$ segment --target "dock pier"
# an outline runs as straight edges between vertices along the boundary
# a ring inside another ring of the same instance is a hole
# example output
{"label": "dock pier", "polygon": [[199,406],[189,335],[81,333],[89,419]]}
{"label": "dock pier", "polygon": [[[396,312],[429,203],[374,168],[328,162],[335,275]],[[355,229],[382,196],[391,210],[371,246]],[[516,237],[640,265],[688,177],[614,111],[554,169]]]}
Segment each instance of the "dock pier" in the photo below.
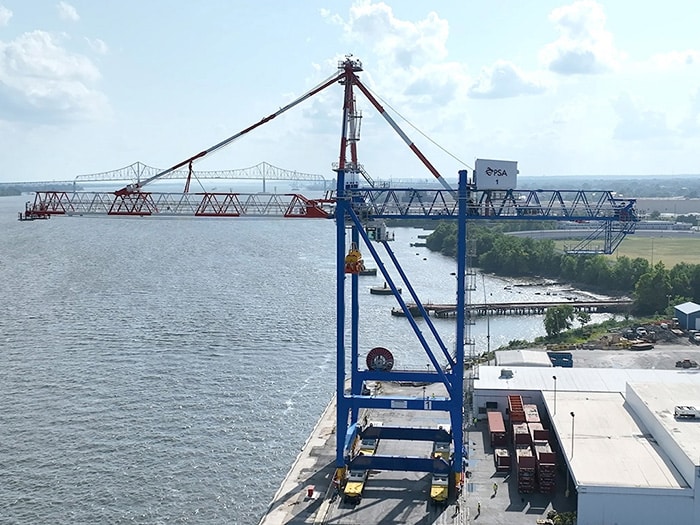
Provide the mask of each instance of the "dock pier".
{"label": "dock pier", "polygon": [[[572,306],[576,312],[600,313],[617,312],[621,313],[629,310],[634,302],[630,300],[609,300],[605,301],[574,301],[550,302],[491,303],[472,304],[467,307],[472,316],[521,315],[531,315],[544,314],[548,308],[565,305]],[[426,303],[422,305],[428,313],[438,318],[444,318],[456,316],[456,304],[444,304]],[[416,308],[415,303],[406,303],[409,309]]]}

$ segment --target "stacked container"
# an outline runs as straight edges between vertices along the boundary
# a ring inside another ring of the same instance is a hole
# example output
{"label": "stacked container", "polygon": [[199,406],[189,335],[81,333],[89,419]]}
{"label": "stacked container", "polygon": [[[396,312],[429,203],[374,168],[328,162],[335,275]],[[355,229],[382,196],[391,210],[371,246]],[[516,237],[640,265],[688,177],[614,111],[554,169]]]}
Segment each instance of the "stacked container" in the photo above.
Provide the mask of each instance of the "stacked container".
{"label": "stacked container", "polygon": [[535,457],[532,450],[532,441],[527,422],[526,412],[522,401],[522,397],[518,395],[508,395],[508,403],[512,432],[513,443],[515,451],[515,464],[517,472],[518,486],[519,493],[532,493],[535,489],[536,463]]}
{"label": "stacked container", "polygon": [[533,449],[535,453],[538,486],[541,493],[553,493],[555,490],[555,483],[556,469],[555,454],[552,450],[548,442],[537,441],[539,442],[533,442]]}
{"label": "stacked container", "polygon": [[555,489],[556,466],[555,455],[549,443],[549,431],[542,426],[536,405],[525,405],[524,409],[528,430],[532,445],[532,450],[536,461],[537,482],[540,493],[552,493]]}
{"label": "stacked container", "polygon": [[494,449],[494,463],[497,471],[508,471],[511,467],[511,460],[507,445],[508,444],[505,426],[502,415],[500,411],[488,411],[487,413],[491,445]]}
{"label": "stacked container", "polygon": [[531,447],[516,446],[515,451],[516,457],[518,488],[518,493],[532,493],[535,489],[536,463],[535,457],[533,455]]}

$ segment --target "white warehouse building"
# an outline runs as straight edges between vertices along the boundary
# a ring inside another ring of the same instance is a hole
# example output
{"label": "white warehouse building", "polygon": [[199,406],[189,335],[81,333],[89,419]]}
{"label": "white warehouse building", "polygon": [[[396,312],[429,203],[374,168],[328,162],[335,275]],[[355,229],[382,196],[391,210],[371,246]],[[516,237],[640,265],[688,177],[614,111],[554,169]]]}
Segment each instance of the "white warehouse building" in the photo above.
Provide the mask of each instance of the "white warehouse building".
{"label": "white warehouse building", "polygon": [[700,407],[700,373],[696,370],[647,370],[513,367],[505,370],[501,367],[482,366],[474,383],[474,407],[482,417],[488,410],[497,409],[506,414],[507,395],[520,394],[525,404],[536,404],[550,427],[550,436],[558,442],[559,458],[569,470],[572,488],[570,497],[577,498],[578,525],[629,524],[700,523],[700,418],[675,418],[675,406]]}

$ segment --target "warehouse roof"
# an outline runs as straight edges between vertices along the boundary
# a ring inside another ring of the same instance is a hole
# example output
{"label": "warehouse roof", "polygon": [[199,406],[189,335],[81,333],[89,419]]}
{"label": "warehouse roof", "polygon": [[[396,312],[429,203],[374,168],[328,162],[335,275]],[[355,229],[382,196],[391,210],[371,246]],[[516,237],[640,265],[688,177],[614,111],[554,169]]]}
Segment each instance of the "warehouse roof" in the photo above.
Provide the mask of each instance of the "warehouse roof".
{"label": "warehouse roof", "polygon": [[700,383],[700,374],[696,371],[684,369],[671,370],[647,369],[580,368],[507,367],[513,374],[503,374],[503,366],[481,366],[479,368],[479,377],[474,382],[474,389],[488,389],[520,391],[524,390],[543,391],[554,390],[554,381],[553,376],[557,376],[556,383],[556,391],[611,392],[624,393],[628,382]]}
{"label": "warehouse roof", "polygon": [[648,432],[640,427],[621,393],[565,392],[557,395],[557,413],[552,419],[563,448],[562,452],[569,462],[577,485],[610,486],[644,488],[682,488],[688,486],[667,455]]}
{"label": "warehouse roof", "polygon": [[[625,397],[629,387],[640,398],[656,422],[661,425],[669,439],[673,440],[694,465],[700,464],[700,421],[678,421],[673,416],[674,405],[694,405],[700,408],[700,374],[694,371],[585,368],[555,368],[511,367],[512,374],[502,374],[502,367],[481,366],[479,370],[479,377],[474,384],[476,390],[541,391],[547,411],[551,417],[553,429],[558,436],[563,448],[562,452],[571,466],[576,483],[580,485],[657,488],[682,488],[688,486],[665,451],[658,444]],[[556,403],[554,388],[556,380]]]}
{"label": "warehouse roof", "polygon": [[700,420],[676,419],[674,415],[674,406],[693,406],[700,409],[700,377],[697,382],[692,384],[670,383],[633,383],[629,385],[643,401],[647,408],[651,411],[666,433],[670,435],[693,464],[700,467]]}
{"label": "warehouse roof", "polygon": [[693,302],[686,302],[676,306],[675,305],[675,309],[687,315],[700,311],[700,305]]}
{"label": "warehouse roof", "polygon": [[546,352],[534,350],[521,350],[509,350],[499,351],[495,353],[496,359],[496,363],[500,366],[531,366],[552,367],[552,364]]}

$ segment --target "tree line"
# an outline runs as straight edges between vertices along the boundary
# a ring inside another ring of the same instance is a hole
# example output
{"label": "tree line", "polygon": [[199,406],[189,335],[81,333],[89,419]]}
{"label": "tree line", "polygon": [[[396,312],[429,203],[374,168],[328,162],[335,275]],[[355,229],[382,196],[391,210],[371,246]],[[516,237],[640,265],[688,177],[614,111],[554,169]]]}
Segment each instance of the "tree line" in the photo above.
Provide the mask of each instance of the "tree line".
{"label": "tree line", "polygon": [[[470,224],[468,228],[468,251],[473,254],[472,265],[480,268],[484,271],[503,276],[536,276],[571,282],[578,287],[605,291],[605,293],[630,295],[634,298],[633,313],[639,315],[671,314],[670,306],[689,301],[700,302],[700,265],[680,263],[668,270],[662,262],[651,265],[646,259],[621,256],[613,260],[600,255],[569,255],[557,250],[552,240],[539,240],[506,235],[501,227],[485,226]],[[425,241],[429,249],[451,257],[456,257],[457,235],[457,225],[452,222],[441,222]]]}

